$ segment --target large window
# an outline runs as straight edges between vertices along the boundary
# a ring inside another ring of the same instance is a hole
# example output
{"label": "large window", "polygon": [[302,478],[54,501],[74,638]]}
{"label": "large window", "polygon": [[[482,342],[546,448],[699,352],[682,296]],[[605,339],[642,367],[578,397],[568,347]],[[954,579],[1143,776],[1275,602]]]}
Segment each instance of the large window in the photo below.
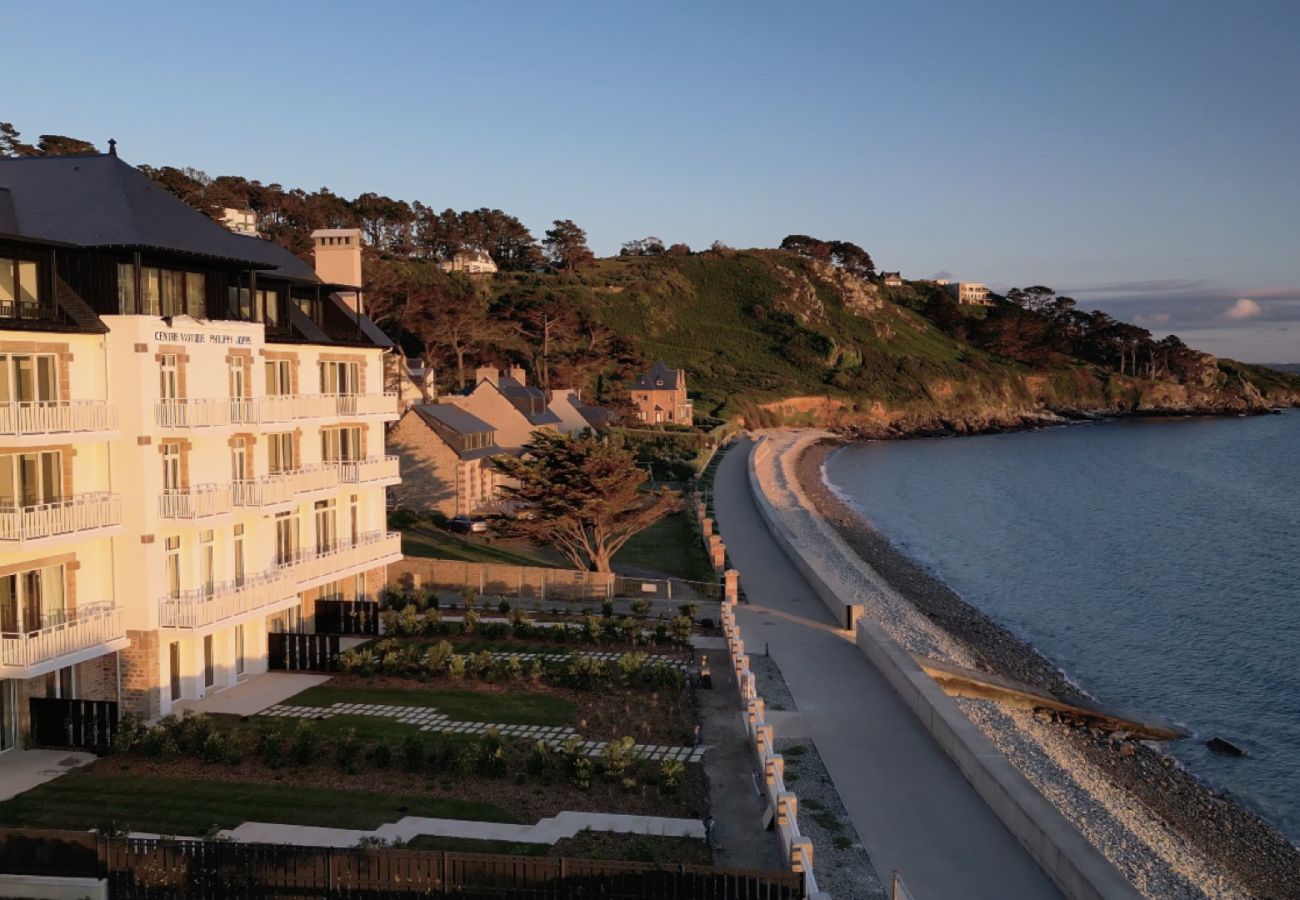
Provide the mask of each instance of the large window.
{"label": "large window", "polygon": [[316,501],[314,505],[316,536],[316,549],[319,554],[331,551],[338,545],[336,504],[334,499]]}
{"label": "large window", "polygon": [[0,577],[0,629],[6,634],[32,633],[67,621],[65,581],[65,568],[62,564],[15,573]]}
{"label": "large window", "polygon": [[167,491],[181,490],[181,448],[179,442],[166,442],[161,445],[163,468],[163,488]]}
{"label": "large window", "polygon": [[352,395],[360,392],[360,368],[358,362],[319,362],[320,378],[320,390],[321,394],[344,395]]}
{"label": "large window", "polygon": [[[201,273],[151,267],[140,267],[140,314],[170,317],[186,313],[196,319],[206,316],[206,277]],[[118,285],[119,311],[123,314],[136,313],[136,271],[134,265],[122,262],[118,267]]]}
{"label": "large window", "polygon": [[58,399],[56,357],[52,354],[0,354],[0,402],[51,402]]}
{"label": "large window", "polygon": [[0,258],[0,317],[17,318],[37,318],[40,313],[40,293],[38,264],[33,261],[8,258]]}
{"label": "large window", "polygon": [[296,512],[276,513],[275,520],[276,537],[275,556],[276,565],[287,565],[295,562],[299,546],[299,519]]}
{"label": "large window", "polygon": [[356,461],[362,458],[362,440],[361,429],[358,425],[334,428],[321,429],[321,459],[326,462]]}
{"label": "large window", "polygon": [[291,361],[286,359],[270,360],[265,362],[266,384],[266,395],[271,396],[286,396],[292,394]]}
{"label": "large window", "polygon": [[268,471],[273,474],[294,471],[297,467],[297,463],[292,432],[278,432],[266,434],[268,449]]}
{"label": "large window", "polygon": [[58,450],[0,454],[0,508],[27,507],[37,506],[58,501],[63,498],[62,477],[62,452]]}

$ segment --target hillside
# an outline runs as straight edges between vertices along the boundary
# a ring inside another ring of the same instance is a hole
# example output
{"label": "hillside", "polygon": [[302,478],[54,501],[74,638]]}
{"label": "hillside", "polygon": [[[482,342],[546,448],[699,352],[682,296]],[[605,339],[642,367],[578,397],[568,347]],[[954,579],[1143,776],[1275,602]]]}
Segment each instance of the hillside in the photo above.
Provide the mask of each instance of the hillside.
{"label": "hillside", "polygon": [[[663,359],[688,371],[697,411],[720,418],[741,415],[754,424],[818,424],[856,427],[870,434],[947,429],[962,431],[1019,425],[1047,414],[1249,412],[1300,402],[1300,377],[1189,352],[1191,360],[1179,377],[1138,377],[1056,353],[1049,365],[1027,365],[995,354],[955,335],[980,328],[982,318],[1005,313],[953,306],[945,312],[971,320],[940,325],[920,311],[935,308],[934,288],[920,283],[894,289],[853,278],[826,264],[783,251],[751,250],[604,259],[573,274],[501,273],[487,285],[495,309],[548,300],[608,329],[641,360]],[[625,361],[580,358],[569,358],[571,378],[600,393],[614,393],[629,370]]]}

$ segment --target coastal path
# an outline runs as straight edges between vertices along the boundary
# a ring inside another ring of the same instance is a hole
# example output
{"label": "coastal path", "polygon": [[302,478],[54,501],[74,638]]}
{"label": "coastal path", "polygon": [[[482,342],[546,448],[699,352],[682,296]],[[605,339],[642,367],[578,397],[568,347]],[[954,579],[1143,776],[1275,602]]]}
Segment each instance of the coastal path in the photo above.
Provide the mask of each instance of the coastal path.
{"label": "coastal path", "polygon": [[917,900],[994,900],[1060,897],[1058,889],[990,810],[881,675],[840,628],[767,530],[751,495],[746,467],[753,441],[742,439],[722,460],[714,484],[714,511],[749,604],[737,605],[736,616],[751,656],[768,652],[781,669],[804,724],[879,875],[885,881],[897,869]]}

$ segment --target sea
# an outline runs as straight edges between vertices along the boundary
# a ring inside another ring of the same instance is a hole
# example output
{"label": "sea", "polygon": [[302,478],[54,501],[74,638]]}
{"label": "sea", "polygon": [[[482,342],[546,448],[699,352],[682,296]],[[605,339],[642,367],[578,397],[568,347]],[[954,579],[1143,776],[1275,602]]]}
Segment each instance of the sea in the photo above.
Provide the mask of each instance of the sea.
{"label": "sea", "polygon": [[[858,443],[841,448],[825,461],[824,475],[833,489],[899,548],[970,602],[1038,648],[1096,700],[1180,723],[1192,736],[1166,746],[1193,772],[1264,816],[1300,845],[1300,410],[1281,414],[1249,417],[1116,420],[1000,435]],[[1216,735],[1246,749],[1247,757],[1216,756],[1204,743]]]}

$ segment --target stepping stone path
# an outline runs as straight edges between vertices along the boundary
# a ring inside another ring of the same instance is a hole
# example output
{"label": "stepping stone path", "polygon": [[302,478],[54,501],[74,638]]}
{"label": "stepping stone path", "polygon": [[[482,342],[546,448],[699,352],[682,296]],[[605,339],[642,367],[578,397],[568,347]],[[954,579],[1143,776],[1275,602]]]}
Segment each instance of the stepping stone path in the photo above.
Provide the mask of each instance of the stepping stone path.
{"label": "stepping stone path", "polygon": [[[518,657],[521,662],[529,662],[536,657],[545,660],[555,660],[573,657],[584,657],[614,665],[624,653],[620,652],[605,651],[572,653],[512,653],[498,651],[489,653],[494,661],[507,660],[513,656]],[[658,663],[667,665],[685,671],[689,671],[691,667],[690,661],[655,655],[647,655],[646,666],[650,666]]]}
{"label": "stepping stone path", "polygon": [[[266,709],[258,715],[282,718],[326,718],[338,715],[352,715],[385,717],[416,727],[422,731],[448,733],[481,734],[492,728],[505,737],[544,741],[554,749],[560,749],[569,738],[578,734],[571,726],[545,726],[470,722],[451,719],[432,707],[355,703],[335,703],[328,707],[318,707],[277,704]],[[676,760],[685,763],[699,763],[708,747],[695,747],[636,744],[632,751],[635,756],[653,761]],[[582,741],[581,746],[588,756],[599,756],[608,741]]]}

